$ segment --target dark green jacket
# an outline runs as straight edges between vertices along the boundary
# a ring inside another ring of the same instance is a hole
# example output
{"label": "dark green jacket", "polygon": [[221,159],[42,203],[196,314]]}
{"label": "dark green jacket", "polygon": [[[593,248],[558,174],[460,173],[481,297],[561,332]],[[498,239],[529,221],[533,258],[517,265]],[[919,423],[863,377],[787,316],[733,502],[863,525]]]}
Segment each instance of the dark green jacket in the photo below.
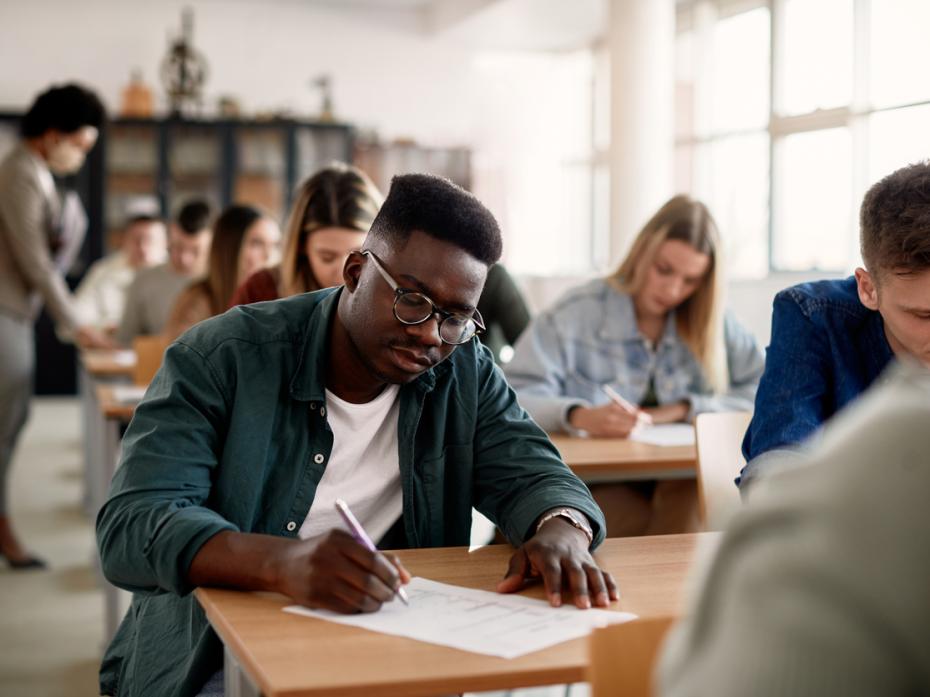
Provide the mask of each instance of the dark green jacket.
{"label": "dark green jacket", "polygon": [[[328,337],[340,291],[328,290],[238,308],[196,326],[172,345],[124,437],[122,461],[97,521],[98,544],[105,576],[117,586],[134,592],[133,602],[105,656],[101,670],[101,692],[127,696],[195,695],[208,677],[222,666],[222,647],[193,596],[186,576],[192,560],[206,540],[224,529],[295,537],[310,507],[332,449],[332,433],[323,414]],[[584,512],[594,525],[596,544],[603,540],[604,519],[583,484],[568,470],[547,438],[523,410],[487,350],[474,341],[457,349],[451,357],[400,390],[398,433],[403,500],[402,536],[409,547],[468,545],[472,505],[494,521],[516,546],[532,535],[534,520],[554,506],[568,505]]]}

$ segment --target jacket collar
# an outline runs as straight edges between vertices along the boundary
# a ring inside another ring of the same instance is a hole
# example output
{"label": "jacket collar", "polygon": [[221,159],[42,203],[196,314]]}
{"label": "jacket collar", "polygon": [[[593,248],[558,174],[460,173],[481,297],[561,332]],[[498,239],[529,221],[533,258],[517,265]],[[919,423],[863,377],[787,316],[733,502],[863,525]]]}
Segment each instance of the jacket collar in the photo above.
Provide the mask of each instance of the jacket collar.
{"label": "jacket collar", "polygon": [[[307,328],[300,345],[300,358],[292,376],[289,389],[291,397],[299,401],[325,401],[326,372],[328,363],[329,337],[343,287],[333,288],[314,292],[322,297],[313,307],[307,322]],[[449,370],[452,354],[449,358],[420,376],[406,387],[413,387],[422,392],[429,392],[435,387],[437,376]]]}
{"label": "jacket collar", "polygon": [[[604,280],[604,323],[598,333],[598,339],[607,342],[649,342],[638,330],[632,297],[628,293],[618,290],[610,281]],[[670,345],[678,342],[677,328],[674,310],[668,314],[662,336],[659,341],[659,345]]]}

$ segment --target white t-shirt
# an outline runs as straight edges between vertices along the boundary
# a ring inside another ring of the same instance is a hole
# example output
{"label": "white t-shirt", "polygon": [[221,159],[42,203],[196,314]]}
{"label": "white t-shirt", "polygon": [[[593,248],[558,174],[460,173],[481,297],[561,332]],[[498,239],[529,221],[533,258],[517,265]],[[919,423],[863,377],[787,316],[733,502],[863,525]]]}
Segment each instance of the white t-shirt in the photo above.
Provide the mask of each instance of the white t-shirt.
{"label": "white t-shirt", "polygon": [[388,385],[380,395],[370,402],[362,404],[348,403],[326,390],[326,416],[334,437],[333,448],[310,509],[299,531],[300,539],[316,538],[335,528],[346,528],[334,505],[336,498],[344,499],[371,539],[377,543],[402,514],[403,504],[399,466],[397,430],[399,407],[399,385]]}

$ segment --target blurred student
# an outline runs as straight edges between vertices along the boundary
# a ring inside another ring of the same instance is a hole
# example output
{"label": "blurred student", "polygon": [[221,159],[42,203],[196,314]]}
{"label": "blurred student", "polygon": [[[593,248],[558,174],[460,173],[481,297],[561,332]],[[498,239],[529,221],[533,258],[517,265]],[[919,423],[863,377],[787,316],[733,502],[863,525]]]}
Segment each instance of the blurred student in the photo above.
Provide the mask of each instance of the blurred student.
{"label": "blurred student", "polygon": [[[705,205],[685,196],[675,196],[661,207],[638,234],[627,257],[615,273],[570,291],[550,309],[537,317],[517,343],[514,358],[504,369],[522,405],[544,429],[588,436],[627,437],[637,424],[691,421],[696,414],[707,411],[750,410],[764,360],[753,336],[725,311],[722,302],[723,273],[717,227]],[[610,535],[673,532],[693,527],[696,492],[692,481],[591,487],[607,516]],[[620,395],[621,401],[607,396],[610,390]]]}
{"label": "blurred student", "polygon": [[383,201],[382,195],[365,173],[355,167],[337,162],[320,169],[301,185],[286,226],[285,245],[280,265],[262,269],[251,275],[239,286],[229,305],[246,304],[280,298],[342,284],[342,270],[348,254],[359,249]]}
{"label": "blurred student", "polygon": [[477,306],[486,326],[486,331],[478,337],[492,352],[497,363],[502,363],[501,356],[502,350],[508,346],[513,347],[530,322],[531,316],[525,300],[516,283],[505,267],[499,263],[489,267],[487,280]]}
{"label": "blurred student", "polygon": [[86,216],[75,193],[60,195],[52,175],[69,176],[79,172],[105,120],[105,110],[96,94],[76,84],[53,87],[39,95],[21,121],[21,141],[0,163],[0,554],[12,568],[37,568],[45,565],[26,551],[15,534],[7,510],[7,477],[17,439],[27,419],[35,368],[33,324],[43,304],[51,315],[60,334],[72,336],[84,347],[109,347],[110,341],[94,327],[82,325],[63,275],[75,260],[86,230]]}
{"label": "blurred student", "polygon": [[860,245],[864,267],[845,280],[828,280],[797,285],[779,293],[774,300],[771,338],[766,365],[756,399],[756,409],[742,446],[747,463],[738,481],[745,492],[754,480],[791,461],[796,445],[813,433],[826,421],[870,386],[894,357],[909,357],[930,366],[930,161],[901,168],[875,184],[864,197],[860,213]]}
{"label": "blurred student", "polygon": [[138,271],[164,262],[166,253],[166,233],[164,224],[159,218],[148,215],[135,215],[128,220],[121,234],[120,250],[93,263],[75,292],[77,314],[82,324],[94,326],[108,333],[114,333],[122,318],[128,290]]}
{"label": "blurred student", "polygon": [[229,307],[235,290],[245,279],[275,260],[280,242],[280,230],[274,221],[252,206],[236,204],[227,208],[214,222],[207,274],[205,278],[189,286],[177,297],[164,331],[166,338],[172,340],[200,321],[222,313]]}
{"label": "blurred student", "polygon": [[212,232],[210,225],[212,214],[209,204],[202,200],[193,200],[184,204],[179,210],[174,222],[170,225],[167,262],[151,268],[139,270],[128,290],[123,315],[115,337],[119,343],[128,347],[136,336],[161,334],[164,329],[177,297],[192,281],[205,276]]}
{"label": "blurred student", "polygon": [[660,667],[660,693],[663,697],[734,696],[904,696],[930,694],[930,603],[926,587],[930,572],[930,517],[925,500],[930,487],[930,376],[925,367],[913,364],[894,368],[890,377],[826,427],[821,441],[808,453],[795,459],[793,467],[769,474],[755,484],[748,503],[726,532],[687,620],[670,635]]}

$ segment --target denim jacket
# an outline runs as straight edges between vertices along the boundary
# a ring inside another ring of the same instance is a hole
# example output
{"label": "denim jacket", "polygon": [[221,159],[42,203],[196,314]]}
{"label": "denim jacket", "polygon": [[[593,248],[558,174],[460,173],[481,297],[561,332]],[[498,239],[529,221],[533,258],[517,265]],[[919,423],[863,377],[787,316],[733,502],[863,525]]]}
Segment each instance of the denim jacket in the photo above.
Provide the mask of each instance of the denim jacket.
{"label": "denim jacket", "polygon": [[[96,523],[103,574],[115,585],[134,592],[132,605],[106,653],[101,670],[101,693],[130,697],[162,695],[191,696],[222,666],[222,647],[193,596],[187,574],[192,560],[208,538],[225,529],[296,538],[332,452],[333,435],[326,418],[325,391],[329,330],[341,290],[327,290],[241,307],[197,325],[172,345],[124,436],[122,460]],[[473,506],[495,522],[515,546],[533,535],[535,521],[545,512],[564,505],[584,512],[593,526],[596,546],[604,537],[604,519],[583,483],[562,463],[555,448],[519,405],[488,350],[475,341],[459,347],[450,357],[399,390],[398,450],[403,501],[400,537],[407,547],[468,545]]]}
{"label": "denim jacket", "polygon": [[822,424],[869,387],[893,358],[880,313],[867,308],[859,301],[855,277],[842,280],[830,280],[800,284],[781,291],[774,299],[771,339],[764,371],[756,398],[754,414],[742,446],[747,463],[736,481],[741,487],[767,469],[776,467],[785,460],[786,452],[815,432]]}
{"label": "denim jacket", "polygon": [[601,387],[608,384],[630,402],[640,404],[648,392],[650,377],[654,376],[655,393],[660,405],[687,400],[690,404],[689,419],[701,411],[750,410],[759,378],[763,369],[763,357],[753,336],[728,313],[725,318],[725,340],[730,386],[728,394],[714,394],[704,377],[700,363],[678,335],[674,313],[669,313],[663,335],[654,350],[637,328],[631,296],[612,287],[605,279],[596,279],[570,291],[550,309],[537,317],[517,343],[513,359],[504,370],[521,403],[541,427],[549,431],[568,430],[567,413],[572,406],[600,406],[610,401]]}

